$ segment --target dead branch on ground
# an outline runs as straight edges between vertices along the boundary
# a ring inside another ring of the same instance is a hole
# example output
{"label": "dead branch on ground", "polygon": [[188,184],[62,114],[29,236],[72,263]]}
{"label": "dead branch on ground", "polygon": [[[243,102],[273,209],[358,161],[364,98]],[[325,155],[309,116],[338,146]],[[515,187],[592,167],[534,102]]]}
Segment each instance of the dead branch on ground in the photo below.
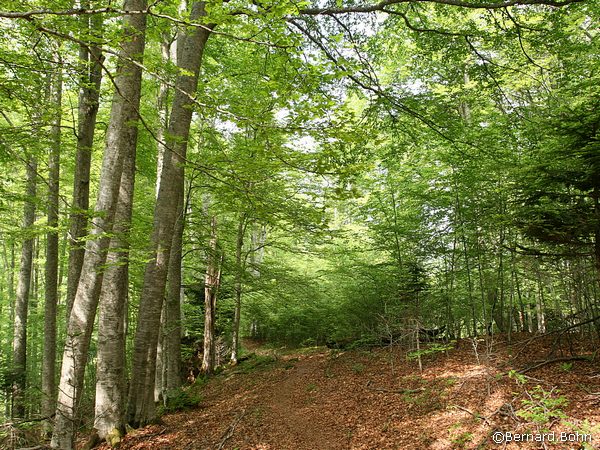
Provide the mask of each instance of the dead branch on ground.
{"label": "dead branch on ground", "polygon": [[219,450],[223,449],[225,444],[233,435],[236,427],[241,420],[244,416],[246,412],[244,408],[238,415],[230,425],[226,431],[222,436],[220,441],[216,448]]}
{"label": "dead branch on ground", "polygon": [[371,386],[372,381],[370,380],[366,383],[365,388],[372,391],[385,393],[404,394],[412,394],[422,392],[426,390],[424,388],[410,389],[391,389],[376,387]]}
{"label": "dead branch on ground", "polygon": [[559,362],[581,361],[585,361],[590,362],[594,360],[594,356],[584,356],[580,355],[578,356],[566,357],[550,359],[542,361],[538,363],[524,368],[517,371],[518,373],[523,374],[530,371],[549,364]]}

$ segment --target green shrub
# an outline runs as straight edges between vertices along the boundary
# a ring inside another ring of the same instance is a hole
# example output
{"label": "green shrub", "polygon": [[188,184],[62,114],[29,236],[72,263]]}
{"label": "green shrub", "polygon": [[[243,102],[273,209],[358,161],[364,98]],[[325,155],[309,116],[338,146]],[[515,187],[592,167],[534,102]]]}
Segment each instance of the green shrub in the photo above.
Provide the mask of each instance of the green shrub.
{"label": "green shrub", "polygon": [[416,351],[416,350],[408,353],[406,357],[410,360],[418,359],[420,357],[437,354],[441,352],[445,352],[454,348],[455,341],[451,341],[450,343],[446,344],[435,343],[423,349]]}
{"label": "green shrub", "polygon": [[159,414],[188,409],[198,406],[202,399],[200,394],[198,392],[198,386],[194,385],[195,386],[184,388],[179,388],[166,393],[166,402],[159,409]]}
{"label": "green shrub", "polygon": [[256,370],[267,368],[277,361],[276,357],[269,355],[260,355],[252,354],[249,358],[241,362],[238,367],[236,372],[243,373],[248,373],[252,372]]}
{"label": "green shrub", "polygon": [[527,393],[529,398],[521,401],[523,408],[515,413],[520,417],[528,421],[539,425],[543,425],[548,423],[555,419],[564,419],[568,416],[561,409],[569,403],[564,396],[554,397],[555,391],[546,391],[539,385],[534,388],[533,393]]}

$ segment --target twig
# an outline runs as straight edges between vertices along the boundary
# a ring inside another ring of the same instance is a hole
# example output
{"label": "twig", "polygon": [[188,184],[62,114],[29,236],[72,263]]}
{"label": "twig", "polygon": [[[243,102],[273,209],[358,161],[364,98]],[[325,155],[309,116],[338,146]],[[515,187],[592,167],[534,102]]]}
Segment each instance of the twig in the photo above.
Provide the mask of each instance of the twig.
{"label": "twig", "polygon": [[539,383],[545,384],[551,387],[552,387],[556,386],[552,383],[548,381],[541,379],[533,377],[524,374],[520,374],[523,376],[527,379]]}
{"label": "twig", "polygon": [[233,435],[236,427],[241,420],[245,414],[245,409],[240,412],[240,413],[231,424],[223,435],[217,447],[216,446],[217,450],[222,450],[227,440],[231,438]]}
{"label": "twig", "polygon": [[16,421],[7,422],[1,425],[0,426],[1,427],[8,427],[17,426],[22,424],[38,422],[45,421],[51,419],[55,417],[55,413],[51,414],[52,415],[42,417],[38,417],[27,419]]}
{"label": "twig", "polygon": [[586,386],[581,383],[578,383],[577,386],[588,394],[592,396],[600,396],[600,392],[594,392]]}
{"label": "twig", "polygon": [[504,403],[503,405],[494,412],[488,416],[488,419],[496,415],[497,414],[499,414],[503,416],[508,417],[515,421],[516,423],[520,423],[520,421],[516,415],[516,414],[512,405],[512,403]]}
{"label": "twig", "polygon": [[156,432],[148,434],[142,435],[140,435],[140,439],[144,440],[149,439],[154,437],[159,436],[163,434],[167,431],[168,428],[167,427],[163,427],[162,429]]}
{"label": "twig", "polygon": [[579,361],[579,360],[591,362],[594,358],[589,356],[574,356],[572,357],[555,358],[543,361],[536,364],[519,370],[518,373],[523,374],[527,372],[546,365],[557,362]]}
{"label": "twig", "polygon": [[491,424],[486,416],[480,415],[482,414],[475,413],[466,408],[463,407],[459,405],[453,405],[450,407],[454,408],[459,409],[465,412],[466,412],[472,416],[477,419],[481,419],[489,426],[491,426]]}
{"label": "twig", "polygon": [[[529,339],[525,340],[520,349],[512,356],[511,360],[515,360],[518,355],[533,341],[548,336],[555,334],[559,334],[561,335],[566,333],[573,329],[583,326],[596,321],[600,320],[600,316],[596,316],[586,320],[557,330],[553,330],[549,332],[533,336]],[[521,344],[521,342],[518,343]]]}
{"label": "twig", "polygon": [[425,391],[425,389],[423,388],[411,389],[391,389],[376,387],[370,387],[371,381],[370,379],[365,386],[366,389],[373,391],[386,393],[403,394],[412,394]]}

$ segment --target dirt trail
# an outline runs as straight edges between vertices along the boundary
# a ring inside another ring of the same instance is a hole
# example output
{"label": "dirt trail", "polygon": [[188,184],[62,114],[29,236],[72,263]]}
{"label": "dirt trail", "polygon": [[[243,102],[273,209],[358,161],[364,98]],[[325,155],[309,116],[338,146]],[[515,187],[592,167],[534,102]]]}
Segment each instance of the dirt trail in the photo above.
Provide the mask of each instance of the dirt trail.
{"label": "dirt trail", "polygon": [[[246,450],[421,449],[450,450],[464,448],[540,448],[533,445],[496,446],[490,439],[495,430],[515,431],[528,429],[526,424],[509,410],[522,406],[522,397],[514,397],[517,390],[533,392],[534,384],[520,385],[506,375],[508,352],[500,348],[486,365],[477,364],[471,348],[465,345],[447,355],[440,354],[426,360],[423,373],[419,375],[415,364],[400,353],[391,354],[385,350],[348,352],[337,354],[324,349],[280,357],[274,362],[261,355],[255,368],[242,365],[227,370],[202,387],[202,400],[198,408],[165,415],[162,424],[134,431],[125,438],[121,449],[242,449]],[[596,363],[576,362],[568,372],[549,365],[528,375],[542,381],[547,390],[558,384],[570,402],[564,409],[571,422],[581,425],[586,418],[592,427],[600,423],[599,399],[587,394],[600,391],[600,378],[589,375],[600,371]],[[524,362],[534,359],[532,354],[523,354]],[[561,430],[559,421],[553,421],[553,430]],[[600,433],[596,430],[595,443],[600,445]]]}
{"label": "dirt trail", "polygon": [[295,360],[292,368],[290,362],[281,377],[266,385],[257,393],[255,411],[264,411],[264,416],[260,421],[262,434],[258,436],[263,448],[286,448],[304,450],[315,450],[315,443],[319,443],[319,448],[324,450],[339,448],[340,441],[344,440],[344,434],[328,412],[321,409],[318,400],[318,386],[311,381],[315,378],[323,363],[323,354]]}

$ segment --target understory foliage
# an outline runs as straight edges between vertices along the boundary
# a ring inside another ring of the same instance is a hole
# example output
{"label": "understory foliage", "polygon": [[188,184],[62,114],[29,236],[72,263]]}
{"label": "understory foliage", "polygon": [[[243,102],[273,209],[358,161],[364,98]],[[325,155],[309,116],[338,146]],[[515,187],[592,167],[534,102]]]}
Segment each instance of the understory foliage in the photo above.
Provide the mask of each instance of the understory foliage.
{"label": "understory foliage", "polygon": [[[0,309],[0,420],[42,417],[42,360],[48,329],[48,242],[58,234],[56,384],[69,327],[80,318],[67,303],[73,249],[106,239],[115,258],[98,264],[97,272],[126,265],[125,285],[119,297],[125,306],[120,328],[124,391],[140,343],[135,341],[146,306],[139,301],[153,277],[144,276],[149,260],[170,266],[166,285],[159,290],[160,333],[157,352],[155,398],[166,410],[198,403],[185,389],[168,385],[175,369],[177,385],[198,379],[209,333],[213,338],[215,367],[244,356],[231,351],[247,338],[288,346],[415,343],[423,335],[446,341],[492,333],[543,333],[568,327],[591,341],[600,339],[600,77],[597,2],[525,2],[503,7],[456,2],[395,2],[366,11],[353,2],[202,2],[202,14],[190,20],[200,3],[159,2],[130,14],[110,2],[85,1],[77,11],[66,1],[4,2],[0,9]],[[123,61],[141,68],[140,103],[126,137],[136,150],[131,219],[112,225],[114,211],[95,211],[106,172],[102,159],[111,153],[111,125]],[[184,79],[193,75],[180,64],[197,28],[209,33],[201,58],[197,87],[179,112],[193,111],[189,131],[174,135],[169,123]],[[85,375],[74,420],[77,426],[92,428],[101,337],[96,326],[90,336]],[[90,178],[81,182],[79,163],[86,91],[98,93],[98,116],[92,124]],[[173,153],[183,158],[170,169],[184,168],[183,198],[161,198],[157,184]],[[122,43],[131,38],[132,30],[122,26],[122,18],[144,14],[147,20],[144,55],[122,55]],[[155,235],[177,236],[176,225],[166,226],[157,209],[172,202],[183,225],[181,242],[156,242]],[[58,224],[49,219],[53,151],[59,151]],[[77,208],[73,183],[89,183],[90,208]],[[81,236],[72,236],[71,226],[76,215],[88,222]],[[89,74],[94,65],[103,75],[97,91]],[[184,362],[169,367],[170,344]],[[209,294],[215,297],[214,329],[207,329],[211,312]],[[26,365],[21,368],[15,348],[26,348]],[[48,420],[41,440],[51,434],[53,422]],[[26,181],[28,172],[35,180],[33,196]],[[107,229],[92,231],[94,224],[106,221]],[[33,223],[26,222],[27,209],[34,210]],[[80,291],[86,280],[74,280]],[[531,398],[546,401],[539,391]],[[171,345],[169,335],[182,336]]]}

